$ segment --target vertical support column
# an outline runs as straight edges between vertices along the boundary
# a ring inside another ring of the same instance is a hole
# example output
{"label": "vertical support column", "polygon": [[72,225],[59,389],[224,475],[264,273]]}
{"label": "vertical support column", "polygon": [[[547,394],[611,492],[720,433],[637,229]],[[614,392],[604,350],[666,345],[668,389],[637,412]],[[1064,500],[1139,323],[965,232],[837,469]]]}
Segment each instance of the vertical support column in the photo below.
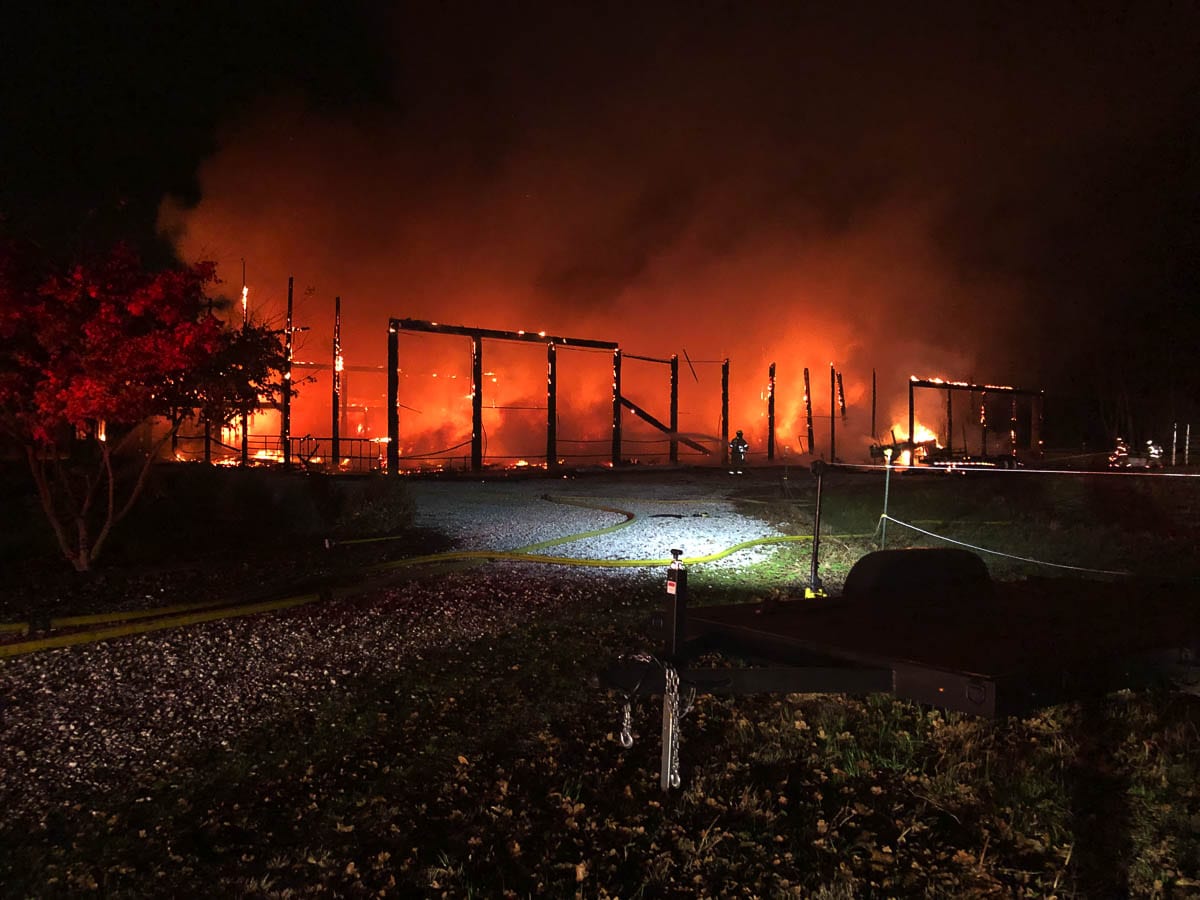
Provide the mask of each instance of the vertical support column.
{"label": "vertical support column", "polygon": [[729,378],[730,372],[729,359],[725,358],[722,362],[721,389],[721,431],[722,453],[722,468],[728,467],[729,462]]}
{"label": "vertical support column", "polygon": [[[249,412],[247,407],[243,406],[240,419],[241,430],[240,463],[243,467],[248,466],[249,456],[249,437],[248,432]],[[245,274],[245,261],[243,258],[242,263],[242,295],[241,293],[243,315],[242,330],[245,331],[248,327],[249,318],[248,313],[248,291]]]}
{"label": "vertical support column", "polygon": [[806,413],[807,434],[808,450],[809,454],[815,454],[815,444],[814,421],[809,367],[804,367],[804,397]]}
{"label": "vertical support column", "polygon": [[1018,424],[1017,411],[1017,403],[1015,395],[1010,399],[1009,439],[1010,447],[1010,455],[1015,458],[1018,449],[1017,440],[1017,428]]}
{"label": "vertical support column", "polygon": [[1031,399],[1031,430],[1030,443],[1033,450],[1040,458],[1043,452],[1044,402],[1044,395],[1040,393]]}
{"label": "vertical support column", "polygon": [[663,611],[663,658],[673,663],[679,662],[679,655],[683,645],[686,621],[687,599],[687,570],[681,559],[682,549],[671,549],[672,561],[668,568]]}
{"label": "vertical support column", "polygon": [[953,442],[954,438],[953,431],[953,425],[952,402],[953,391],[947,388],[946,395],[947,440],[946,447],[948,454],[953,455]]}
{"label": "vertical support column", "polygon": [[398,399],[399,385],[398,321],[390,318],[388,334],[387,393],[387,425],[388,435],[387,458],[387,470],[389,475],[398,475],[400,450],[399,443],[399,403]]}
{"label": "vertical support column", "polygon": [[886,535],[889,505],[890,476],[892,464],[892,448],[884,448],[883,452],[885,460],[885,487],[883,505],[883,514],[880,520],[881,529],[880,550],[886,549]]}
{"label": "vertical support column", "polygon": [[823,594],[823,588],[819,575],[819,558],[821,514],[822,485],[825,466],[820,460],[813,462],[812,471],[816,481],[815,490],[814,517],[811,559],[810,584],[809,590],[814,597]]}
{"label": "vertical support column", "polygon": [[670,429],[669,448],[669,460],[671,464],[677,464],[679,451],[678,428],[679,371],[679,362],[677,354],[673,354],[670,359],[670,397],[669,420]]}
{"label": "vertical support column", "polygon": [[[340,385],[341,408],[339,434],[350,436],[349,413],[349,374],[346,372],[343,364]],[[347,452],[352,454],[353,450]]]}
{"label": "vertical support column", "polygon": [[775,396],[776,362],[771,362],[769,366],[767,395],[768,405],[767,457],[768,462],[774,461],[776,421],[775,420]]}
{"label": "vertical support column", "polygon": [[333,467],[335,471],[340,467],[340,432],[341,404],[341,378],[343,367],[340,339],[341,313],[341,303],[339,295],[335,300],[335,316],[333,338],[332,392],[331,453]]}
{"label": "vertical support column", "polygon": [[830,369],[830,457],[829,462],[832,464],[837,462],[836,451],[836,371],[834,366],[831,362]]}
{"label": "vertical support column", "polygon": [[987,411],[987,393],[983,391],[980,401],[981,448],[981,455],[987,456],[988,452],[988,434]]}
{"label": "vertical support column", "polygon": [[910,376],[908,395],[908,439],[910,456],[909,457],[909,465],[916,465],[915,440],[915,434],[914,382]]}
{"label": "vertical support column", "polygon": [[285,471],[291,469],[291,451],[290,447],[293,343],[294,332],[293,317],[293,296],[294,278],[289,276],[288,283],[285,328],[285,352],[284,369],[282,374],[281,421],[280,437],[282,448],[282,460]]}
{"label": "vertical support column", "polygon": [[483,373],[482,358],[482,338],[477,334],[472,336],[472,434],[471,463],[472,471],[477,472],[482,470],[483,462],[482,389]]}
{"label": "vertical support column", "polygon": [[557,370],[556,347],[554,343],[547,343],[547,470],[553,470],[558,467],[557,452]]}
{"label": "vertical support column", "polygon": [[871,430],[872,439],[877,441],[876,413],[877,409],[877,380],[876,369],[872,368],[872,373]]}
{"label": "vertical support column", "polygon": [[249,443],[248,426],[249,414],[247,408],[243,407],[240,419],[241,429],[240,456],[240,463],[243,467],[248,466],[249,458]]}
{"label": "vertical support column", "polygon": [[613,351],[613,410],[612,433],[611,462],[613,469],[617,468],[621,463],[621,367],[622,353],[619,348]]}

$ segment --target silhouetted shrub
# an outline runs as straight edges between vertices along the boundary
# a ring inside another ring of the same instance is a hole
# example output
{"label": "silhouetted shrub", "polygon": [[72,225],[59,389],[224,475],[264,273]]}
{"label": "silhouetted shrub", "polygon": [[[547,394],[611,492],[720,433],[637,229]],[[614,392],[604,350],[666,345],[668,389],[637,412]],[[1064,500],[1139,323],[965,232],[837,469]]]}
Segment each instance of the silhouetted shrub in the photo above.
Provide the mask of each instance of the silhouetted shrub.
{"label": "silhouetted shrub", "polygon": [[397,532],[411,525],[413,514],[411,495],[401,480],[383,477],[332,476],[266,469],[176,464],[159,467],[139,507],[114,537],[114,553],[129,559],[219,552],[226,550],[276,549],[297,542],[310,542],[330,535],[353,537]]}

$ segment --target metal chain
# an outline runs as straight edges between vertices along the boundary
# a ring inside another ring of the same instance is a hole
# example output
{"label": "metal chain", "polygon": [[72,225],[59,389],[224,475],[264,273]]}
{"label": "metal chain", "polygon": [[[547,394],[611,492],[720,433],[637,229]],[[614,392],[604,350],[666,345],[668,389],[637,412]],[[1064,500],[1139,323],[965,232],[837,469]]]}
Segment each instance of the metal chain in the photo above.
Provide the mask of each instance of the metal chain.
{"label": "metal chain", "polygon": [[[680,685],[679,673],[672,665],[649,654],[638,653],[630,655],[630,659],[648,665],[659,665],[664,671],[664,703],[670,723],[670,743],[668,755],[668,782],[673,789],[681,786],[680,763],[680,741],[679,730],[680,720],[692,711],[696,696],[695,685],[689,685],[685,706],[681,709],[679,693]],[[633,746],[631,696],[627,695],[622,707],[622,721],[619,739],[624,748],[629,749]]]}
{"label": "metal chain", "polygon": [[633,746],[634,740],[632,732],[632,722],[631,701],[627,698],[623,705],[622,714],[622,724],[620,734],[620,740],[621,744],[626,750]]}
{"label": "metal chain", "polygon": [[[632,712],[631,705],[633,697],[641,686],[641,679],[630,695],[626,695],[622,708],[622,723],[619,738],[621,745],[626,749],[632,748],[634,741],[632,730]],[[633,661],[648,665],[658,665],[659,661],[652,655],[645,653],[636,653],[629,656]]]}
{"label": "metal chain", "polygon": [[671,723],[669,757],[669,782],[672,788],[677,788],[681,785],[679,755],[679,680],[678,673],[672,665],[664,664],[665,696]]}

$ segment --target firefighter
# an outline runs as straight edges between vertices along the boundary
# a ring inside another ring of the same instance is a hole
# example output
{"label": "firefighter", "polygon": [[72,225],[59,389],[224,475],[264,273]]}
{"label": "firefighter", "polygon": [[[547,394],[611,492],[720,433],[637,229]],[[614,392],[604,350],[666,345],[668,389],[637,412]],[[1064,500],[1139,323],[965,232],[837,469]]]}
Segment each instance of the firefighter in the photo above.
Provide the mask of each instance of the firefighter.
{"label": "firefighter", "polygon": [[1108,458],[1110,468],[1127,468],[1129,464],[1129,450],[1128,446],[1122,437],[1118,436],[1116,439],[1116,447]]}
{"label": "firefighter", "polygon": [[734,439],[730,441],[729,447],[730,451],[730,460],[732,467],[729,474],[743,474],[743,470],[749,446],[743,435],[743,431],[738,429]]}

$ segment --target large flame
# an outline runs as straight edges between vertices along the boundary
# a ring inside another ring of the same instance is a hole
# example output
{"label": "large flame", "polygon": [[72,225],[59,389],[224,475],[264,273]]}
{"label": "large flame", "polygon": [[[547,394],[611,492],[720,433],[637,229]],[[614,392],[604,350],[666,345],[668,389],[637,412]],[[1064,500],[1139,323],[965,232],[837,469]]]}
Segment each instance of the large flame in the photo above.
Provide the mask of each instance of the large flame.
{"label": "large flame", "polygon": [[[899,452],[895,454],[891,460],[891,464],[901,466],[909,466],[914,464],[914,450],[918,461],[926,456],[930,447],[940,448],[941,446],[936,432],[919,421],[914,420],[913,433],[910,444],[907,433],[907,422],[897,422],[891,426],[890,434],[899,439],[891,447],[900,447]],[[884,449],[890,449],[888,445],[884,444]]]}
{"label": "large flame", "polygon": [[[282,325],[288,276],[296,278],[295,303],[296,357],[326,367],[295,372],[305,382],[293,407],[293,435],[329,435],[334,296],[342,297],[343,435],[385,435],[387,320],[391,316],[618,342],[627,354],[680,358],[679,429],[720,453],[720,360],[730,358],[730,433],[741,427],[751,444],[750,462],[766,457],[768,365],[776,362],[776,457],[822,456],[865,461],[873,436],[906,396],[908,374],[916,369],[979,372],[978,352],[1000,346],[1014,305],[1011,289],[962,274],[946,256],[941,207],[935,199],[887,192],[853,207],[853,215],[828,217],[806,190],[779,191],[795,179],[795,158],[751,141],[735,141],[735,165],[716,146],[648,126],[640,152],[626,156],[596,136],[632,119],[599,110],[535,140],[515,131],[498,167],[481,170],[438,141],[414,142],[399,123],[316,118],[294,103],[270,103],[227,125],[220,150],[201,167],[199,205],[164,202],[159,222],[183,259],[214,259],[226,269],[244,259],[253,278],[250,315]],[[471,385],[470,342],[462,337],[404,335],[400,348],[401,456],[461,462],[471,439],[471,393],[482,390],[486,457],[497,462],[545,457],[546,358],[537,346],[484,341],[485,384]],[[612,373],[608,354],[559,353],[559,451],[564,457],[601,464],[611,457]],[[621,392],[662,421],[668,420],[668,378],[664,365],[626,359]],[[665,459],[666,437],[625,410],[622,415],[627,456]],[[803,375],[810,369],[814,446],[809,446]],[[829,360],[842,375],[845,415],[830,376]],[[679,113],[712,122],[708,107]],[[649,113],[634,96],[627,111]],[[878,385],[877,416],[873,415],[872,381]],[[280,141],[280,134],[304,134],[304,140]]]}

